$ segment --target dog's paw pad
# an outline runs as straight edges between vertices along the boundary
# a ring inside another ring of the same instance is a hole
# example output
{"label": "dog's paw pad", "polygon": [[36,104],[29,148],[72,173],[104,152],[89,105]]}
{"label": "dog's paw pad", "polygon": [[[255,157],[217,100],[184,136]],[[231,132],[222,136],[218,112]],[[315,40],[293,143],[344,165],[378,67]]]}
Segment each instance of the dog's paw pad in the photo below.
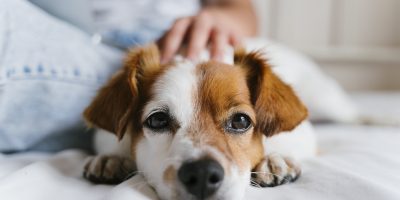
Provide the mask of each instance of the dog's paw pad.
{"label": "dog's paw pad", "polygon": [[84,168],[83,177],[95,183],[113,184],[117,184],[121,182],[134,175],[136,168],[133,160],[127,158],[116,156],[102,155],[98,155],[100,156],[89,157],[87,160]]}
{"label": "dog's paw pad", "polygon": [[295,181],[301,174],[301,170],[298,164],[291,159],[287,157],[283,157],[277,154],[272,154],[267,156],[257,165],[252,173],[251,180],[252,185],[259,187],[272,187],[276,186]]}

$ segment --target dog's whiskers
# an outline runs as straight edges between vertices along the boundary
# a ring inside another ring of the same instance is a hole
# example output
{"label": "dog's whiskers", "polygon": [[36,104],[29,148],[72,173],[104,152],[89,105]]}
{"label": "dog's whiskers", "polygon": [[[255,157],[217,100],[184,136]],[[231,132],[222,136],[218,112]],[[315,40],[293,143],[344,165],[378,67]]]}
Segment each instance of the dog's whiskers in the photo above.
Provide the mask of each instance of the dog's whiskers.
{"label": "dog's whiskers", "polygon": [[130,186],[132,187],[140,190],[141,188],[149,184],[145,181],[141,181],[139,182],[138,182]]}
{"label": "dog's whiskers", "polygon": [[132,171],[131,173],[127,174],[127,175],[124,180],[126,180],[138,174],[142,174],[145,172],[141,171]]}
{"label": "dog's whiskers", "polygon": [[174,157],[170,157],[172,158],[168,158],[164,159],[165,162],[172,161],[180,161],[181,159]]}

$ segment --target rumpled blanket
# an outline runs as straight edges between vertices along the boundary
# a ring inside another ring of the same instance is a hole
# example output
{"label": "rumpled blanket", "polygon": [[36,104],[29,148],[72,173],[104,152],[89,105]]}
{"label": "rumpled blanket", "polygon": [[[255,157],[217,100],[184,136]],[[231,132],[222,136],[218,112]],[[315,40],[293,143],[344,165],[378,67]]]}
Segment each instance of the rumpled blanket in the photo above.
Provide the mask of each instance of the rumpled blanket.
{"label": "rumpled blanket", "polygon": [[[324,124],[326,125],[315,125],[318,139],[319,155],[313,158],[303,161],[303,174],[296,182],[281,186],[270,188],[264,188],[248,187],[245,200],[269,199],[330,200],[345,199],[352,200],[356,199],[371,200],[400,200],[400,127],[391,127],[356,125]],[[144,199],[157,199],[156,195],[139,174],[117,186],[91,184],[82,178],[82,170],[87,154],[79,150],[68,150],[55,154],[32,153],[9,155],[0,155],[0,200],[38,200],[55,199],[59,200],[82,199],[88,200],[109,199],[116,200],[133,199],[137,200]],[[375,110],[380,110],[382,115],[386,113],[399,113],[400,94],[386,94],[382,95],[370,94],[364,94],[354,97],[362,108],[368,111],[371,104],[375,105]]]}

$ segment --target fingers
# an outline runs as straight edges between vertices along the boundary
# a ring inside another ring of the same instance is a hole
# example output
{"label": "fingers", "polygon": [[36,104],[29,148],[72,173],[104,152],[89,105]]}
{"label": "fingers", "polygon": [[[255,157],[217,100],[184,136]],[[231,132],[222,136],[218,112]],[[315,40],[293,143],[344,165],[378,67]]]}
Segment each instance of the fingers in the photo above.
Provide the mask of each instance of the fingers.
{"label": "fingers", "polygon": [[238,34],[232,33],[229,37],[229,44],[234,47],[242,46],[242,40],[243,40]]}
{"label": "fingers", "polygon": [[211,34],[212,27],[213,21],[212,23],[212,18],[205,12],[203,12],[194,20],[190,34],[189,41],[189,43],[186,57],[190,59],[195,59],[201,51],[201,50],[205,49]]}
{"label": "fingers", "polygon": [[183,18],[177,20],[172,27],[164,37],[162,43],[162,55],[161,62],[164,63],[168,62],[176,53],[181,45],[185,36],[186,32],[187,32],[192,21],[192,18]]}
{"label": "fingers", "polygon": [[218,61],[222,61],[224,53],[224,51],[228,44],[229,40],[228,34],[221,29],[220,29],[217,28],[212,31],[211,40],[211,46],[210,51],[211,59]]}
{"label": "fingers", "polygon": [[195,60],[201,52],[201,51],[205,49],[209,43],[211,59],[215,60],[222,61],[225,48],[229,45],[238,46],[241,44],[241,39],[237,34],[221,23],[218,23],[214,16],[209,12],[203,11],[197,16],[178,19],[171,28],[162,38],[159,42],[162,51],[161,62],[164,63],[168,62],[176,54],[185,41],[187,45],[186,57],[191,60]]}

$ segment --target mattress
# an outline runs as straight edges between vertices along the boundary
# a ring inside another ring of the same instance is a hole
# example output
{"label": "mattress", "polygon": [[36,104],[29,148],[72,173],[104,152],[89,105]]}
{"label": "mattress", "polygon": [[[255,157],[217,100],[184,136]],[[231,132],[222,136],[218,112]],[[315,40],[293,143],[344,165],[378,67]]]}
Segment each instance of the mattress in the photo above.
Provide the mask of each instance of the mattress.
{"label": "mattress", "polygon": [[[315,128],[317,133],[319,150],[318,156],[302,162],[303,170],[302,176],[294,183],[271,188],[259,188],[248,186],[245,199],[305,199],[309,200],[318,199],[361,199],[365,200],[380,199],[400,199],[400,127],[393,126],[326,124],[316,124]],[[63,200],[78,199],[92,200],[103,199],[157,199],[156,195],[147,185],[142,176],[137,176],[118,185],[97,185],[89,183],[81,177],[82,167],[88,155],[84,152],[72,149],[63,151],[56,154],[38,153],[33,152],[21,154],[7,155],[0,155],[0,200],[11,200],[36,199],[40,200],[53,199]],[[398,93],[361,93],[352,95],[352,97],[363,112],[393,119],[400,116],[400,92]]]}

